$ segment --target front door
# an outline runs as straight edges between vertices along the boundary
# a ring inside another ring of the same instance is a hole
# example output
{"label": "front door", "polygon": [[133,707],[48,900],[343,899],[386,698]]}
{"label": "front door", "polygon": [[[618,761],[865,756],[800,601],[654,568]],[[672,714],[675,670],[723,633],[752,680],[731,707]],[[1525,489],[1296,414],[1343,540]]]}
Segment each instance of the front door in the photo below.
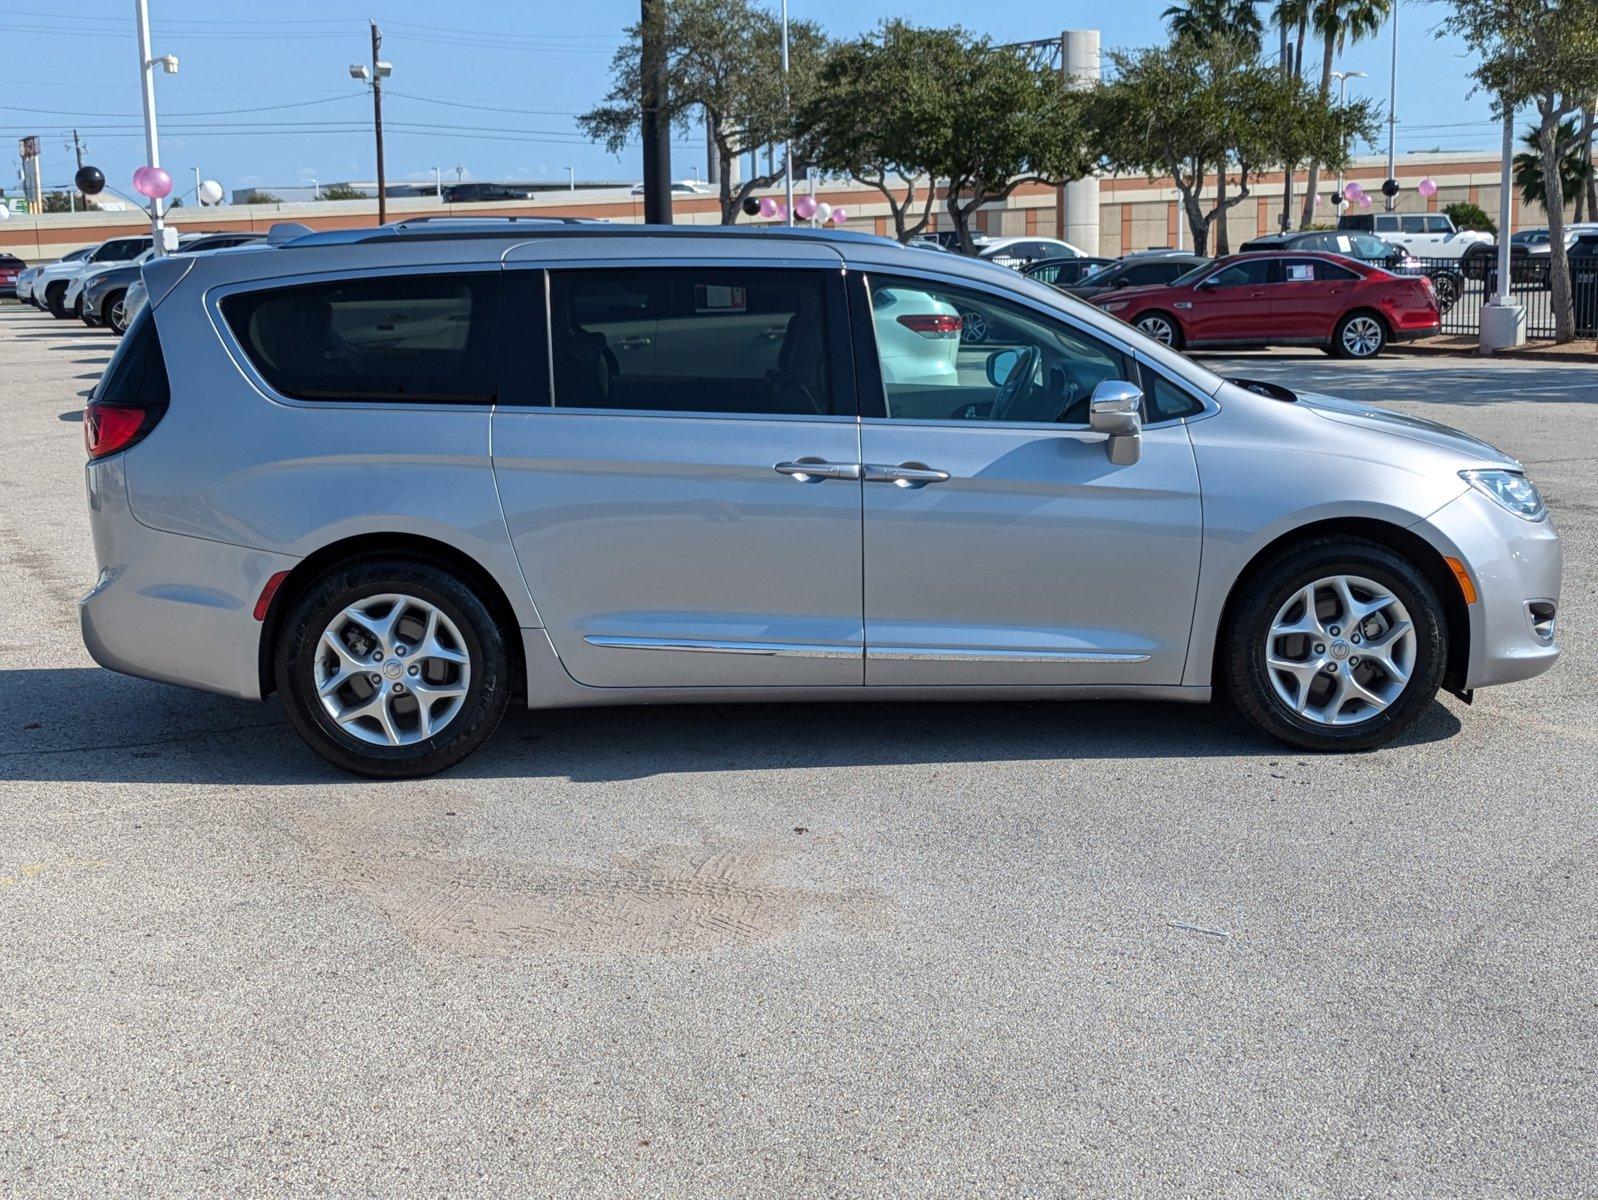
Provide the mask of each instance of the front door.
{"label": "front door", "polygon": [[539,615],[567,671],[580,683],[596,686],[832,686],[861,684],[863,650],[859,456],[851,371],[838,365],[848,341],[836,256],[830,278],[822,269],[571,267],[549,272],[549,359],[545,361],[542,271],[511,269],[537,287],[511,286],[506,343],[539,368],[524,373],[522,405],[501,404],[493,419],[494,467],[513,544]]}
{"label": "front door", "polygon": [[[955,376],[942,384],[879,382],[869,361],[861,375],[867,685],[1031,684],[1035,685],[1178,684],[1182,675],[1197,583],[1201,530],[1197,471],[1183,416],[1203,407],[1168,379],[1156,386],[1125,353],[1066,320],[971,289],[926,281],[872,277],[870,291],[919,289],[962,312],[979,312],[991,333],[987,344],[961,347]],[[1088,397],[1099,382],[1116,378],[1140,381],[1150,408],[1139,462],[1127,467],[1109,463],[1103,437],[1087,430]]]}
{"label": "front door", "polygon": [[1275,260],[1265,256],[1241,258],[1217,270],[1189,291],[1187,297],[1173,305],[1179,310],[1191,343],[1265,340],[1269,331],[1269,310],[1271,290],[1275,276]]}

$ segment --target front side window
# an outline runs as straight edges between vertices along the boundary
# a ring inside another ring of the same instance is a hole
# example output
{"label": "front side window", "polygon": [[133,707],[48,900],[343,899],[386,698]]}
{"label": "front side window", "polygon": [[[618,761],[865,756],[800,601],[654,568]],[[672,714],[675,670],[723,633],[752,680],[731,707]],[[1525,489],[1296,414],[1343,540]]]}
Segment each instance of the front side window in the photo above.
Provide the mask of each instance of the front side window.
{"label": "front side window", "polygon": [[1401,220],[1401,230],[1407,234],[1417,234],[1427,232],[1425,218],[1418,216],[1404,216]]}
{"label": "front side window", "polygon": [[1268,259],[1245,259],[1228,265],[1213,274],[1206,282],[1213,288],[1224,288],[1263,285],[1269,281],[1272,262]]}
{"label": "front side window", "polygon": [[759,415],[821,415],[835,411],[829,369],[827,310],[824,277],[818,270],[660,268],[652,269],[558,271],[551,274],[550,308],[554,377],[554,403],[557,408],[596,408]]}
{"label": "front side window", "polygon": [[1450,219],[1446,216],[1432,215],[1425,218],[1427,232],[1447,234],[1452,232]]}
{"label": "front side window", "polygon": [[889,418],[912,421],[945,420],[1018,421],[1086,425],[1093,388],[1107,379],[1136,379],[1121,353],[1074,326],[981,292],[918,279],[872,276],[869,281],[872,324],[883,384],[885,413]]}
{"label": "front side window", "polygon": [[252,364],[270,386],[285,396],[306,400],[418,403],[493,404],[496,390],[499,280],[495,274],[432,274],[358,278],[237,293],[222,299],[220,311]]}

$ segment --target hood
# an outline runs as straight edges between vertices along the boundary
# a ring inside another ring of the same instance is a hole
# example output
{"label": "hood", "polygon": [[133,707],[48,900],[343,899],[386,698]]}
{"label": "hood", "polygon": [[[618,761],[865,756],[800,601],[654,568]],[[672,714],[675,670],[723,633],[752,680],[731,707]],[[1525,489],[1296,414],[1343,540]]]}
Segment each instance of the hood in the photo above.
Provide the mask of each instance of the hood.
{"label": "hood", "polygon": [[1443,424],[1324,394],[1298,392],[1296,401],[1322,418],[1380,433],[1420,442],[1470,460],[1470,465],[1496,465],[1520,470],[1522,464],[1490,444]]}

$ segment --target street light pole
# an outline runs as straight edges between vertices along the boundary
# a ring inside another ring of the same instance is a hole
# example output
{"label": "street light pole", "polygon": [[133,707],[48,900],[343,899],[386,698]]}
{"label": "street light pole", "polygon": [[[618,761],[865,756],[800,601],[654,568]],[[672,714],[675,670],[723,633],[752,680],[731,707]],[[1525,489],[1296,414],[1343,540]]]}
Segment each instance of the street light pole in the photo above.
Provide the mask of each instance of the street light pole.
{"label": "street light pole", "polygon": [[378,221],[379,225],[386,224],[385,168],[382,117],[382,102],[381,79],[386,72],[380,60],[381,33],[375,21],[371,22],[372,85],[374,106],[374,120]]}
{"label": "street light pole", "polygon": [[[1391,50],[1390,87],[1388,123],[1387,170],[1386,179],[1396,179],[1395,140],[1396,112],[1396,86],[1398,55],[1398,2],[1395,0],[1390,6]],[[1386,197],[1386,210],[1392,212],[1396,204],[1396,195]]]}
{"label": "street light pole", "polygon": [[641,0],[641,127],[643,146],[643,185],[644,219],[647,224],[670,224],[672,220],[670,169],[670,118],[668,110],[666,54],[666,0]]}
{"label": "street light pole", "polygon": [[[1361,71],[1347,72],[1334,70],[1331,74],[1339,82],[1339,109],[1346,104],[1346,84],[1350,78],[1366,78],[1366,73]],[[1336,192],[1340,204],[1344,185],[1342,169],[1338,173]]]}
{"label": "street light pole", "polygon": [[[149,18],[147,0],[135,0],[135,8],[146,152],[146,166],[159,167],[158,133],[154,87],[154,69],[157,64],[151,52]],[[150,198],[152,248],[154,258],[165,254],[164,238],[164,202],[162,198]]]}
{"label": "street light pole", "polygon": [[783,141],[784,163],[783,167],[786,214],[786,224],[791,227],[795,221],[793,209],[793,181],[791,155],[791,142],[786,132],[786,126],[789,115],[789,21],[787,0],[781,0],[781,63],[785,134]]}
{"label": "street light pole", "polygon": [[441,168],[434,165],[433,169],[435,176],[435,193],[438,200],[442,203]]}

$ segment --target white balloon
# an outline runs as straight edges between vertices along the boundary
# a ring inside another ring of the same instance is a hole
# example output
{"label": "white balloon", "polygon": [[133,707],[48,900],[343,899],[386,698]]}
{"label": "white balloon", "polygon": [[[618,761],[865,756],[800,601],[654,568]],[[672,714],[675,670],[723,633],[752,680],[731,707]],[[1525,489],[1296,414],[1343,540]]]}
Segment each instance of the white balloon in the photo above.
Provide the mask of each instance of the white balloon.
{"label": "white balloon", "polygon": [[214,180],[205,180],[197,187],[198,198],[201,203],[207,205],[215,205],[220,203],[223,197],[223,189],[220,183]]}
{"label": "white balloon", "polygon": [[819,223],[824,224],[830,220],[832,213],[832,209],[831,205],[825,202],[820,202],[817,207],[816,214],[816,219]]}
{"label": "white balloon", "polygon": [[9,206],[0,203],[0,221],[10,220],[11,212]]}

